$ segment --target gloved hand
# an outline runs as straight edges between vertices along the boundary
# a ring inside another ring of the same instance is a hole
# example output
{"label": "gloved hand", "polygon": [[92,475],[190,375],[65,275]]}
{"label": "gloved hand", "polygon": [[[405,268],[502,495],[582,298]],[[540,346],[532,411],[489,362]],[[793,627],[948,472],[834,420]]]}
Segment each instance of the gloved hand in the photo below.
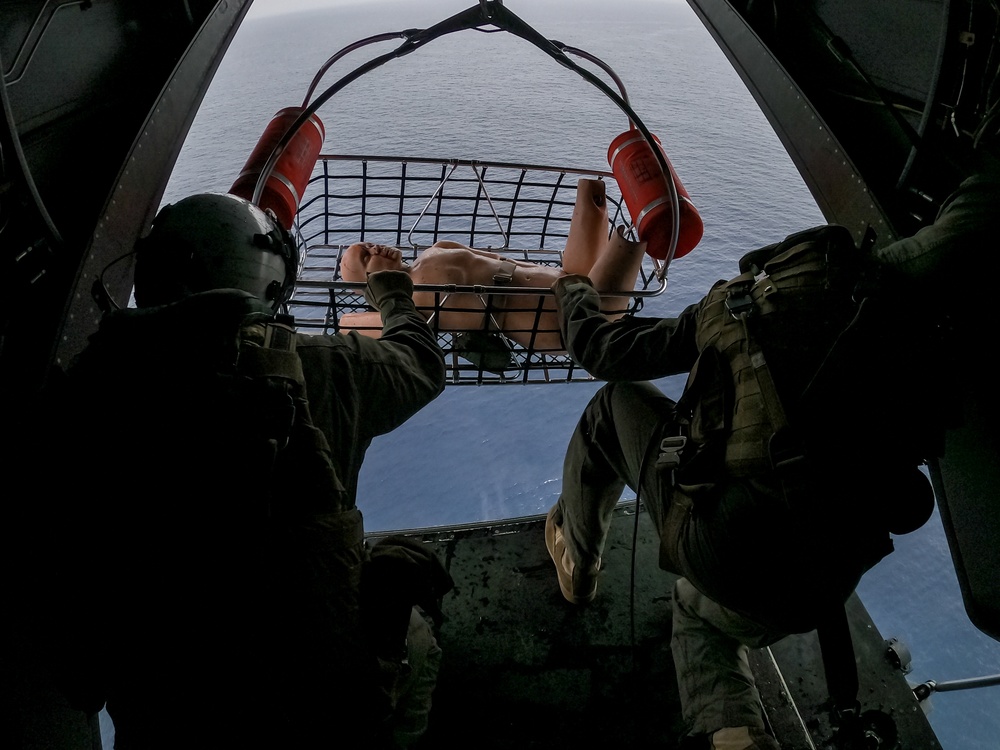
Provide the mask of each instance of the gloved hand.
{"label": "gloved hand", "polygon": [[568,274],[559,278],[552,284],[551,289],[553,291],[558,309],[562,312],[563,308],[563,299],[569,290],[575,287],[582,285],[593,288],[593,283],[589,277],[581,274]]}
{"label": "gloved hand", "polygon": [[366,301],[376,309],[381,310],[382,303],[387,297],[399,294],[412,298],[413,288],[413,283],[408,273],[400,270],[382,270],[369,273],[364,294]]}
{"label": "gloved hand", "polygon": [[567,274],[556,279],[551,288],[558,296],[559,292],[567,286],[571,284],[582,283],[593,286],[593,283],[588,276],[580,274]]}

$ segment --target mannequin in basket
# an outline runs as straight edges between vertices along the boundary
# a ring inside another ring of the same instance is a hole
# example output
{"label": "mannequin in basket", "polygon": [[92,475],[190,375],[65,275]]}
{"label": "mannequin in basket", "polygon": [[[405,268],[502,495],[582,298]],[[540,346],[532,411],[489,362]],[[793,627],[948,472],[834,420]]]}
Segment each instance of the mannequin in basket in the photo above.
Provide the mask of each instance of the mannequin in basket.
{"label": "mannequin in basket", "polygon": [[[399,249],[367,242],[353,244],[344,250],[340,260],[340,274],[345,281],[364,282],[367,277],[367,266],[373,257],[395,261],[400,269],[408,272],[414,284],[504,286],[549,289],[557,279],[570,273],[588,276],[599,291],[623,291],[633,289],[643,259],[645,244],[625,239],[620,227],[608,238],[608,221],[604,181],[582,178],[578,184],[577,196],[561,268],[511,259],[495,253],[474,249],[452,241],[442,240],[422,251],[412,265],[405,265]],[[416,304],[435,330],[455,332],[498,330],[515,342],[534,351],[560,353],[564,351],[554,299],[551,295],[515,295],[439,294],[439,312],[435,314],[435,292],[417,290],[413,296]],[[381,335],[382,323],[378,312],[345,313],[340,319],[340,327],[374,337]],[[602,310],[611,317],[622,317],[628,305],[629,296],[602,298]]]}

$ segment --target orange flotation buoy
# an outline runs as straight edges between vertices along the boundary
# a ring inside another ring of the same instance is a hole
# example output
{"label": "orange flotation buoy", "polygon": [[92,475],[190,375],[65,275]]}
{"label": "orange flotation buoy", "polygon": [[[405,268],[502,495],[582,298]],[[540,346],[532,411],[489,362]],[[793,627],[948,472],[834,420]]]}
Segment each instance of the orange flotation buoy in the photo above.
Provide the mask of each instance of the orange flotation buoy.
{"label": "orange flotation buoy", "polygon": [[[631,128],[612,140],[608,153],[608,161],[637,230],[639,239],[647,243],[646,252],[655,259],[665,259],[669,250],[673,221],[669,190],[661,166],[648,142],[639,130]],[[663,155],[677,191],[680,210],[679,233],[674,258],[680,258],[692,250],[702,238],[704,225],[700,215],[666,155],[658,138],[654,134],[653,138]]]}
{"label": "orange flotation buoy", "polygon": [[[260,208],[273,210],[278,220],[285,229],[290,229],[306,186],[314,168],[325,137],[324,125],[314,112],[285,146],[268,177],[258,202]],[[303,111],[304,107],[288,107],[277,112],[268,125],[238,177],[228,191],[232,194],[251,201],[261,173],[279,140]]]}

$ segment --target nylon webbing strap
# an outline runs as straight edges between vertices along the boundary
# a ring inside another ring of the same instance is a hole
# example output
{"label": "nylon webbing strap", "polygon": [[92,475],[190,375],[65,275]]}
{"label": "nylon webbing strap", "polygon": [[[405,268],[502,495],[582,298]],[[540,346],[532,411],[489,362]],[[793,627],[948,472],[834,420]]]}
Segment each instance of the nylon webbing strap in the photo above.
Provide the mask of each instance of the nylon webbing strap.
{"label": "nylon webbing strap", "polygon": [[817,632],[828,690],[833,702],[834,713],[852,712],[856,713],[858,709],[858,699],[859,681],[854,648],[845,606],[832,608],[817,628]]}
{"label": "nylon webbing strap", "polygon": [[806,475],[802,472],[804,455],[789,426],[787,416],[774,383],[772,375],[762,349],[749,331],[748,314],[744,314],[741,318],[753,372],[758,384],[773,430],[768,450],[773,468],[777,473],[788,508],[794,507],[794,501],[805,494]]}
{"label": "nylon webbing strap", "polygon": [[780,431],[788,426],[788,420],[778,394],[767,362],[762,349],[749,330],[748,316],[744,315],[741,319],[753,372],[758,382],[768,415],[775,433]]}
{"label": "nylon webbing strap", "polygon": [[296,352],[294,328],[287,324],[270,321],[258,328],[259,344],[251,343],[241,349],[240,360],[240,372],[249,377],[274,377],[292,381],[302,387],[305,382],[300,360]]}
{"label": "nylon webbing strap", "polygon": [[511,284],[516,266],[513,262],[505,259],[500,261],[499,267],[493,278],[494,285],[502,286]]}

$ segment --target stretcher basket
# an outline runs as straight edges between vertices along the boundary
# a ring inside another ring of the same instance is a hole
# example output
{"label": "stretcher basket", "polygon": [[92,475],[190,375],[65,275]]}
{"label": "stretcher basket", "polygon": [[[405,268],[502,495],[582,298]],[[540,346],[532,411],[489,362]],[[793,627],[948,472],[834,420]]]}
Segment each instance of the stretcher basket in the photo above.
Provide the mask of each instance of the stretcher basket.
{"label": "stretcher basket", "polygon": [[[376,155],[321,155],[300,200],[294,227],[301,251],[300,273],[290,308],[301,331],[330,334],[342,332],[342,316],[372,311],[363,297],[363,284],[341,278],[341,253],[354,242],[371,242],[400,248],[408,265],[433,244],[443,239],[497,253],[508,259],[560,268],[581,177],[605,181],[609,235],[620,228],[626,240],[637,241],[635,228],[613,173],[542,165]],[[435,331],[449,367],[449,384],[470,385],[589,381],[592,377],[577,366],[563,348],[553,310],[554,298],[551,289],[494,284],[480,286],[432,285],[416,284],[421,310]],[[430,41],[450,32],[487,26],[523,37],[598,87],[628,115],[630,123],[653,147],[665,176],[669,165],[653,143],[653,138],[629,105],[622,83],[612,69],[590,54],[544,38],[502,6],[500,0],[480,0],[480,4],[429,28],[373,36],[341,49],[319,70],[306,95],[301,114],[278,143],[257,184],[255,200],[285,144],[319,107],[347,84],[388,61],[406,55]],[[634,288],[601,292],[614,313],[636,314],[646,298],[664,292],[666,271],[677,241],[676,228],[665,261],[646,256]],[[395,38],[405,40],[393,51],[362,64],[313,99],[319,79],[343,56],[366,45]],[[444,329],[439,323],[442,305],[454,312],[457,304],[471,312],[481,312],[475,329]],[[519,322],[531,319],[531,324],[518,330],[499,330],[494,313],[500,306],[517,309]],[[572,61],[570,54],[590,60],[615,81],[618,91]],[[679,215],[678,194],[672,180],[667,179],[674,217]],[[379,335],[377,323],[361,334]]]}
{"label": "stretcher basket", "polygon": [[[606,183],[609,236],[615,226],[631,226],[612,174],[520,164],[384,157],[323,155],[301,206],[296,223],[303,260],[290,309],[301,331],[331,334],[340,332],[344,314],[371,311],[363,296],[363,284],[341,279],[340,256],[351,243],[365,241],[401,248],[405,264],[414,262],[421,251],[441,240],[449,240],[516,260],[560,268],[580,178],[601,179]],[[420,306],[446,355],[450,384],[502,384],[591,380],[552,339],[560,335],[551,310],[554,300],[548,288],[416,284],[414,292],[428,292],[434,303]],[[645,298],[662,292],[661,263],[646,256],[634,288],[605,294],[628,315],[639,311]],[[507,309],[537,313],[533,319],[527,342],[516,343],[507,332],[497,332],[494,314],[501,297],[514,298],[503,301]],[[481,312],[481,328],[440,330],[440,307],[448,302],[450,311]],[[453,301],[460,295],[463,301],[457,309]]]}

